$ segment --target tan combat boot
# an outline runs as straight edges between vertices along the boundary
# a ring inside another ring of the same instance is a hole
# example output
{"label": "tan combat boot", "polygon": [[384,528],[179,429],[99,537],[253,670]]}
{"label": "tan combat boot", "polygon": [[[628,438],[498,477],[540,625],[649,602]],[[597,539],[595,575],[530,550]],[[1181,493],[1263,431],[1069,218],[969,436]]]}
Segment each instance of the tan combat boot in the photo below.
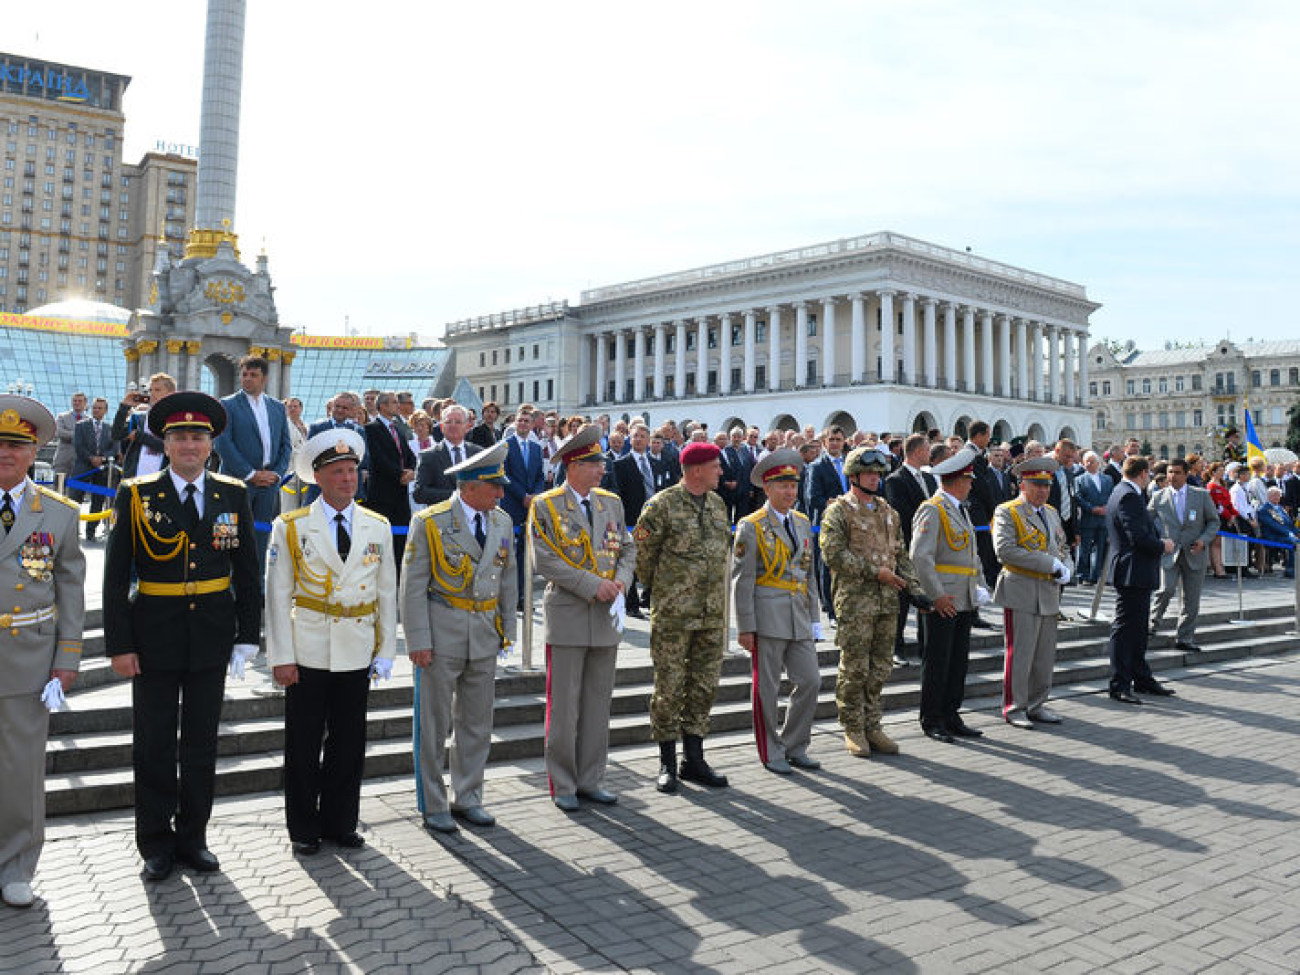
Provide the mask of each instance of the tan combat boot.
{"label": "tan combat boot", "polygon": [[845,741],[846,749],[852,756],[862,758],[869,758],[871,749],[868,741],[861,732],[845,732]]}
{"label": "tan combat boot", "polygon": [[873,752],[890,755],[899,754],[900,748],[880,727],[866,732],[865,739]]}

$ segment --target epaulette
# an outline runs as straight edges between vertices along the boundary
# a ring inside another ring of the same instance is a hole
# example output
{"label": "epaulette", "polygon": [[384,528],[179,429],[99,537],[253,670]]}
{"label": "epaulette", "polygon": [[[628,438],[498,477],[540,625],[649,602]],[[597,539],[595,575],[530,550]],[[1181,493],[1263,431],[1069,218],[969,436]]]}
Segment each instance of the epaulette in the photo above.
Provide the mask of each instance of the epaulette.
{"label": "epaulette", "polygon": [[422,510],[428,513],[426,517],[432,516],[432,515],[445,513],[451,510],[452,500],[449,498],[433,504]]}
{"label": "epaulette", "polygon": [[803,522],[809,522],[810,520],[807,515],[797,510],[793,509],[791,511],[791,515]]}
{"label": "epaulette", "polygon": [[286,523],[298,520],[307,516],[311,510],[310,504],[305,506],[282,513],[281,517]]}
{"label": "epaulette", "polygon": [[593,493],[601,496],[619,499],[621,502],[621,498],[616,493],[599,487],[592,488]]}
{"label": "epaulette", "polygon": [[535,496],[534,500],[555,498],[563,495],[565,488],[564,484],[550,489]]}
{"label": "epaulette", "polygon": [[373,510],[363,506],[358,505],[356,511],[380,522],[386,527],[390,526],[390,522],[387,517]]}
{"label": "epaulette", "polygon": [[122,481],[119,485],[119,489],[133,488],[160,481],[163,474],[167,473],[165,469],[152,473],[153,474],[139,475]]}
{"label": "epaulette", "polygon": [[80,505],[68,498],[48,488],[38,485],[37,489],[40,494],[50,499],[58,501],[79,512],[80,510]]}
{"label": "epaulette", "polygon": [[219,473],[210,473],[210,476],[216,481],[234,486],[247,487],[247,483],[240,479],[227,475]]}
{"label": "epaulette", "polygon": [[766,516],[766,508],[761,508],[745,516],[740,520],[756,525]]}

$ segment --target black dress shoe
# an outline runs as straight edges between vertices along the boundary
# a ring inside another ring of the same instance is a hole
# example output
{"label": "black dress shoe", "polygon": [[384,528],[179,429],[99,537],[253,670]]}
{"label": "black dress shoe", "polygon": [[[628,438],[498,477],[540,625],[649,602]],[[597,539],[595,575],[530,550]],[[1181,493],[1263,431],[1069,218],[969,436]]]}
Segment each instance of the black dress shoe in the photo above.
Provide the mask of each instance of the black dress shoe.
{"label": "black dress shoe", "polygon": [[638,609],[634,610],[628,610],[626,614],[628,617],[640,620],[646,619],[646,617],[642,610]]}
{"label": "black dress shoe", "polygon": [[586,790],[578,790],[576,794],[578,798],[591,802],[604,805],[615,805],[618,801],[617,795],[601,788]]}
{"label": "black dress shoe", "polygon": [[186,865],[199,872],[204,873],[216,872],[220,870],[219,860],[206,848],[199,848],[194,850],[184,851],[177,851],[176,860],[181,863]]}
{"label": "black dress shoe", "polygon": [[354,830],[346,834],[335,837],[331,837],[332,842],[340,847],[350,849],[357,849],[365,846],[365,840],[359,833]]}
{"label": "black dress shoe", "polygon": [[151,882],[161,882],[171,875],[174,869],[174,858],[170,855],[164,854],[158,856],[147,858],[144,863],[142,874],[145,880]]}
{"label": "black dress shoe", "polygon": [[1135,695],[1129,690],[1115,690],[1113,689],[1109,691],[1109,697],[1113,700],[1122,703],[1138,705],[1143,704],[1142,700]]}
{"label": "black dress shoe", "polygon": [[313,856],[319,853],[321,849],[321,840],[300,841],[293,841],[292,846],[294,853],[299,856]]}
{"label": "black dress shoe", "polygon": [[954,743],[955,738],[944,729],[938,726],[922,728],[924,733],[928,738],[945,743]]}
{"label": "black dress shoe", "polygon": [[1153,682],[1149,684],[1134,684],[1134,690],[1141,693],[1153,696],[1168,697],[1177,696],[1175,691],[1157,682]]}
{"label": "black dress shoe", "polygon": [[949,733],[955,737],[972,738],[976,738],[983,737],[983,731],[969,727],[963,722],[958,721],[950,725],[949,729]]}
{"label": "black dress shoe", "polygon": [[1202,652],[1203,648],[1194,643],[1186,642],[1177,642],[1175,645],[1177,650],[1184,652]]}

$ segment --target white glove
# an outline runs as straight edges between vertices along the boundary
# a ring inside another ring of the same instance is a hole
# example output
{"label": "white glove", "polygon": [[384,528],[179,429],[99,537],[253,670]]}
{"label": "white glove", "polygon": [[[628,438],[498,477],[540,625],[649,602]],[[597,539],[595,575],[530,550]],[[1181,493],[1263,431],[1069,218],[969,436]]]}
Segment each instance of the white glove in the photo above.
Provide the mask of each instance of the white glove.
{"label": "white glove", "polygon": [[256,657],[259,651],[258,645],[252,644],[235,644],[233,648],[228,671],[229,676],[242,681],[245,677],[245,666]]}
{"label": "white glove", "polygon": [[1072,574],[1070,566],[1059,559],[1053,559],[1053,575],[1057,576],[1057,582],[1062,585],[1068,584],[1071,578]]}
{"label": "white glove", "polygon": [[982,607],[990,602],[992,598],[991,594],[988,589],[981,585],[977,585],[975,593],[975,604],[976,608]]}
{"label": "white glove", "polygon": [[380,680],[390,680],[393,666],[393,660],[388,658],[377,657],[372,661],[371,674],[372,682],[377,684]]}
{"label": "white glove", "polygon": [[60,711],[66,707],[66,700],[61,681],[57,678],[52,678],[45,686],[41,694],[40,699],[50,712]]}
{"label": "white glove", "polygon": [[625,629],[626,611],[625,595],[621,591],[611,603],[609,614],[612,618],[614,627],[619,633],[623,633]]}
{"label": "white glove", "polygon": [[819,620],[811,624],[812,628],[812,634],[814,641],[820,641],[824,639],[822,626]]}

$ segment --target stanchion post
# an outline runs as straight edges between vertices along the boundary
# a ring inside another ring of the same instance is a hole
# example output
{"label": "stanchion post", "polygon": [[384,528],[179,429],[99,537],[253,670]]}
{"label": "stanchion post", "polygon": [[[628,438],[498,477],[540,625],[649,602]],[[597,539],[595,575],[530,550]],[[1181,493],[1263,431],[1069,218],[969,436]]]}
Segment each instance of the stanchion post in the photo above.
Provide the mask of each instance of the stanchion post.
{"label": "stanchion post", "polygon": [[1087,618],[1095,621],[1099,610],[1101,598],[1109,578],[1110,558],[1102,559],[1102,564],[1094,592],[1090,609]]}

